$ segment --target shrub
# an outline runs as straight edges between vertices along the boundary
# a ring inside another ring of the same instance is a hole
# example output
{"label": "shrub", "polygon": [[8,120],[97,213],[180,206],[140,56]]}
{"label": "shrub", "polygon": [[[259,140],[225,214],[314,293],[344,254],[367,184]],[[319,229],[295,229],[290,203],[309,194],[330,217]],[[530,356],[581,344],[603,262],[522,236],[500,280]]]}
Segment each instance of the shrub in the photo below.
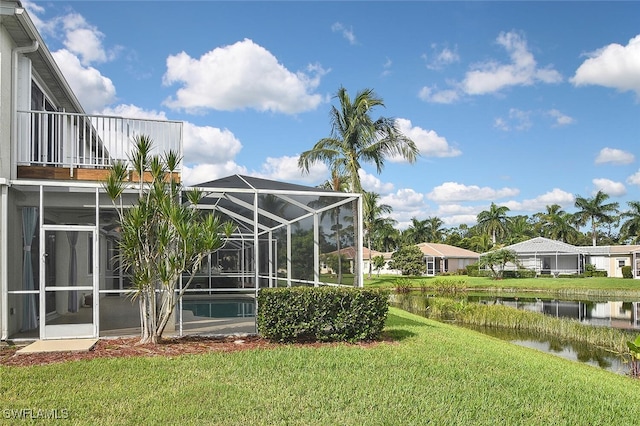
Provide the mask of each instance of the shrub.
{"label": "shrub", "polygon": [[592,264],[586,264],[585,267],[584,277],[607,277],[608,275],[606,271],[596,269],[596,266]]}
{"label": "shrub", "polygon": [[402,247],[392,254],[392,259],[390,263],[390,268],[402,271],[402,275],[413,275],[415,276],[423,274],[426,270],[426,265],[424,261],[424,256],[420,249],[414,245]]}
{"label": "shrub", "polygon": [[411,280],[407,278],[399,278],[395,280],[395,292],[398,293],[408,293],[412,290]]}
{"label": "shrub", "polygon": [[343,341],[352,342],[378,339],[382,333],[389,306],[389,291],[377,289],[361,289],[341,287],[294,287],[261,289],[258,295],[257,325],[260,334],[271,341],[290,342],[309,340],[322,341]]}
{"label": "shrub", "polygon": [[632,268],[630,265],[626,265],[622,267],[622,272],[623,278],[633,278],[633,275]]}
{"label": "shrub", "polygon": [[503,272],[503,278],[534,278],[536,274],[537,273],[533,270],[527,269],[520,269],[516,270],[508,270]]}
{"label": "shrub", "polygon": [[478,263],[473,263],[475,264],[468,265],[465,267],[467,275],[471,277],[475,277],[479,276],[478,274],[479,270],[479,266]]}

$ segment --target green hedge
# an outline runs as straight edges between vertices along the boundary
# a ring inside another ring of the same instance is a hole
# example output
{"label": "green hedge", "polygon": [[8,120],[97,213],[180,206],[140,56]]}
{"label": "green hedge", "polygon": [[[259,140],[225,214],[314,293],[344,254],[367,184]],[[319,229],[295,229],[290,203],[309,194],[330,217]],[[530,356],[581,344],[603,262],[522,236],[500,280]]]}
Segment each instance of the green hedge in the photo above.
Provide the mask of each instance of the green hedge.
{"label": "green hedge", "polygon": [[630,265],[626,265],[622,267],[622,272],[623,278],[633,278],[633,273],[632,268]]}
{"label": "green hedge", "polygon": [[535,278],[536,276],[536,272],[535,270],[525,269],[519,269],[517,270],[507,270],[503,271],[503,278]]}
{"label": "green hedge", "polygon": [[379,338],[384,327],[389,305],[389,290],[340,287],[293,287],[261,289],[258,295],[258,305],[257,322],[259,334],[272,341],[283,342],[308,341],[342,341],[353,342],[365,340],[375,340]]}

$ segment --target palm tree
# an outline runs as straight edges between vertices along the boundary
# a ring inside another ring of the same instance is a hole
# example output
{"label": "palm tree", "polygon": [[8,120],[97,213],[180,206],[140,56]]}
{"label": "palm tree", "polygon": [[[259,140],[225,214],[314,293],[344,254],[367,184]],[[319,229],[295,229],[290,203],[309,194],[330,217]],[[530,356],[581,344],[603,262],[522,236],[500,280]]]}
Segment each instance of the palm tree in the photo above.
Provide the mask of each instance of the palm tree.
{"label": "palm tree", "polygon": [[445,231],[443,228],[444,223],[438,216],[434,216],[426,219],[427,229],[427,237],[425,241],[435,243],[440,243],[444,240]]}
{"label": "palm tree", "polygon": [[394,223],[386,222],[377,227],[375,231],[375,238],[374,243],[377,247],[383,251],[387,252],[395,250],[399,248],[401,240],[401,234],[399,230],[394,227]]}
{"label": "palm tree", "polygon": [[534,233],[534,229],[527,215],[518,215],[511,218],[508,223],[508,235],[509,233],[508,242],[510,244],[514,244],[520,242],[525,241],[533,237]]}
{"label": "palm tree", "polygon": [[395,222],[394,220],[381,215],[392,213],[392,207],[386,204],[377,204],[380,198],[379,194],[372,192],[364,191],[363,196],[363,226],[366,236],[369,253],[369,279],[371,278],[372,272],[371,239],[376,227],[381,225],[382,223],[390,221]]}
{"label": "palm tree", "polygon": [[574,218],[572,215],[563,210],[561,206],[556,204],[546,206],[546,212],[536,214],[539,220],[539,224],[542,236],[568,243],[573,243],[577,242],[579,235],[579,231],[573,226]]}
{"label": "palm tree", "polygon": [[[337,283],[342,284],[342,264],[341,241],[340,231],[341,227],[340,220],[340,206],[330,210],[331,214],[331,219],[335,221],[332,227],[335,227],[336,239],[337,261],[338,270],[337,277]],[[334,168],[331,172],[331,179],[324,182],[320,187],[324,189],[327,189],[339,192],[347,192],[349,188],[349,185],[345,175],[341,174],[339,170]]]}
{"label": "palm tree", "polygon": [[609,197],[609,195],[600,190],[591,198],[576,196],[575,205],[579,210],[574,214],[579,225],[586,225],[588,221],[591,223],[592,239],[592,245],[597,246],[597,236],[596,231],[599,225],[615,222],[615,215],[618,211],[619,204],[616,202],[604,204]]}
{"label": "palm tree", "polygon": [[640,202],[636,201],[631,201],[627,203],[631,209],[630,211],[622,212],[621,216],[628,219],[624,221],[620,229],[620,237],[622,241],[628,240],[632,243],[637,244],[640,242]]}
{"label": "palm tree", "polygon": [[496,244],[497,237],[502,237],[507,233],[509,218],[505,215],[510,209],[505,206],[498,206],[493,202],[492,202],[489,210],[480,212],[477,216],[477,226],[484,232],[488,233],[491,237],[493,246]]}
{"label": "palm tree", "polygon": [[[344,171],[350,180],[350,190],[362,194],[362,187],[359,175],[361,164],[368,163],[375,165],[378,173],[382,171],[386,158],[399,156],[412,164],[420,153],[414,142],[400,131],[394,119],[383,117],[373,120],[370,115],[375,107],[384,106],[383,100],[377,96],[372,89],[365,89],[357,93],[355,99],[351,99],[346,89],[341,87],[335,96],[339,102],[339,107],[331,106],[330,119],[332,127],[331,136],[322,139],[315,144],[313,148],[302,153],[299,158],[298,167],[308,174],[311,165],[319,161],[328,165],[331,170],[336,169]],[[358,206],[354,201],[353,210],[355,241],[359,241]],[[354,285],[358,286],[360,264],[356,261]]]}
{"label": "palm tree", "polygon": [[426,242],[429,234],[428,219],[420,220],[415,217],[411,217],[411,223],[405,231],[404,234],[405,242],[409,244],[418,244],[424,242]]}

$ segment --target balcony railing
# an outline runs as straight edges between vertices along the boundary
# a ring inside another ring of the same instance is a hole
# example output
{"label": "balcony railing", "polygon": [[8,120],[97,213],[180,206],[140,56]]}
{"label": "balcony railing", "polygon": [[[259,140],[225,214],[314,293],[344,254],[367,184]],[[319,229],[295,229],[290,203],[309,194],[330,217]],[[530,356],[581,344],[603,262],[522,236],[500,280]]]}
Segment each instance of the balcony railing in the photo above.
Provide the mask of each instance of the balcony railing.
{"label": "balcony railing", "polygon": [[18,115],[17,130],[17,160],[19,166],[49,166],[69,168],[72,176],[75,169],[82,168],[107,168],[116,160],[122,160],[129,163],[129,157],[134,147],[133,138],[138,135],[147,135],[154,141],[152,154],[162,154],[173,149],[181,158],[183,151],[183,139],[182,122],[141,119],[132,119],[112,116],[88,115],[46,111],[19,111]]}

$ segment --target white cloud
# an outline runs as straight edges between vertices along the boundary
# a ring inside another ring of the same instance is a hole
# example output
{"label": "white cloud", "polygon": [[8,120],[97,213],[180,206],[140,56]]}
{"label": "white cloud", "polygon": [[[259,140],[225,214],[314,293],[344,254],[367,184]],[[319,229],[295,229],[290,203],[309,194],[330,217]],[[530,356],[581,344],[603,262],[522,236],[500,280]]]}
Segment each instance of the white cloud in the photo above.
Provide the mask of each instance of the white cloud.
{"label": "white cloud", "polygon": [[102,63],[112,59],[115,55],[115,52],[107,52],[103,45],[104,34],[100,32],[97,28],[87,23],[84,17],[76,13],[72,13],[64,16],[60,20],[65,36],[63,43],[68,50],[80,57],[83,65],[87,65],[95,62]]}
{"label": "white cloud", "polygon": [[424,86],[419,93],[419,98],[427,102],[437,103],[442,104],[450,104],[456,102],[460,97],[459,91],[452,89],[438,90],[437,86],[431,87]]}
{"label": "white cloud", "polygon": [[548,205],[557,204],[561,206],[573,206],[575,199],[574,195],[555,187],[553,190],[532,199],[526,199],[520,202],[511,201],[501,204],[507,206],[511,211],[529,212],[533,211],[534,212],[544,211]]}
{"label": "white cloud", "polygon": [[131,118],[158,120],[167,120],[166,114],[162,111],[149,110],[145,110],[133,104],[121,104],[116,106],[104,108],[101,112],[101,114],[106,115],[119,116]]}
{"label": "white cloud", "polygon": [[632,153],[618,149],[606,147],[600,151],[595,160],[595,164],[610,164],[621,165],[630,164],[635,161],[635,157]]}
{"label": "white cloud", "polygon": [[380,179],[373,175],[368,173],[365,170],[361,169],[359,171],[359,175],[363,189],[370,192],[374,192],[380,194],[388,194],[394,190],[394,185],[391,183],[383,183]]}
{"label": "white cloud", "polygon": [[460,215],[455,215],[442,218],[444,225],[448,227],[454,227],[462,224],[466,224],[473,227],[477,222],[477,215],[471,214],[466,215],[462,214]]}
{"label": "white cloud", "polygon": [[234,158],[242,150],[242,145],[232,132],[227,129],[223,129],[207,126],[199,126],[189,123],[185,123],[184,128],[184,161],[186,164],[207,163],[219,164],[220,163],[226,163]]}
{"label": "white cloud", "polygon": [[245,167],[239,165],[232,161],[220,164],[199,164],[193,167],[185,166],[183,168],[182,175],[185,185],[194,185],[214,180],[236,174],[246,175],[247,171]]}
{"label": "white cloud", "polygon": [[65,49],[62,49],[52,53],[53,57],[63,73],[70,86],[85,110],[90,113],[94,113],[104,109],[105,106],[111,104],[115,99],[116,92],[115,87],[110,79],[103,76],[96,68],[83,66],[77,57],[71,52]]}
{"label": "white cloud", "polygon": [[481,187],[474,185],[469,186],[455,182],[446,182],[436,187],[426,196],[431,200],[440,203],[451,203],[461,201],[495,200],[501,198],[517,196],[520,191],[514,188],[509,188],[495,189],[488,187]]}
{"label": "white cloud", "polygon": [[570,81],[576,86],[591,85],[598,85],[615,89],[622,92],[629,91],[635,92],[637,96],[640,96],[640,35],[637,35],[625,46],[615,43],[610,44],[593,52],[586,54],[589,58],[582,63],[578,68],[574,76]]}
{"label": "white cloud", "polygon": [[298,162],[299,156],[284,156],[278,158],[268,157],[262,165],[259,171],[251,173],[253,175],[268,179],[284,181],[295,181],[313,185],[320,184],[328,179],[329,174],[328,169],[324,163],[320,162],[314,163],[310,168],[308,173],[302,173],[298,166]]}
{"label": "white cloud", "polygon": [[514,108],[509,109],[508,118],[499,117],[495,119],[493,126],[503,131],[509,131],[513,130],[520,131],[524,131],[530,129],[532,126],[531,115],[531,111],[524,111]]}
{"label": "white cloud", "polygon": [[441,47],[434,43],[431,47],[433,53],[430,55],[422,55],[427,61],[427,68],[434,70],[439,70],[451,64],[456,63],[460,61],[460,57],[457,51],[457,48]]}
{"label": "white cloud", "polygon": [[399,230],[407,227],[412,217],[416,217],[422,219],[429,216],[429,208],[425,203],[425,198],[423,194],[419,193],[412,189],[408,188],[398,189],[395,193],[388,194],[381,197],[379,203],[388,205],[392,207],[391,217],[398,222],[396,226]]}
{"label": "white cloud", "polygon": [[637,171],[637,172],[627,178],[626,182],[630,184],[637,185],[639,185],[640,187],[640,170]]}
{"label": "white cloud", "polygon": [[[451,147],[448,142],[444,137],[438,135],[435,131],[422,129],[421,127],[413,126],[410,120],[406,119],[397,119],[396,122],[400,131],[405,135],[413,140],[418,148],[422,157],[454,157],[463,154],[459,149]],[[406,161],[399,157],[389,159],[392,161],[399,162]]]}
{"label": "white cloud", "polygon": [[597,178],[592,180],[595,187],[593,194],[595,194],[600,190],[610,196],[621,196],[626,194],[626,188],[624,184],[620,182],[616,182],[609,179],[603,178]]}
{"label": "white cloud", "polygon": [[557,83],[562,81],[562,76],[552,68],[539,69],[532,53],[529,50],[525,39],[515,32],[502,32],[497,38],[496,42],[508,52],[511,62],[506,64],[493,61],[476,64],[466,75],[462,85],[464,92],[471,95],[479,95],[497,92],[510,86],[531,85],[538,82],[549,83]]}
{"label": "white cloud", "polygon": [[336,22],[331,26],[331,30],[334,32],[338,32],[342,34],[344,38],[348,40],[351,45],[353,45],[357,44],[356,36],[355,35],[352,28],[346,28],[342,23],[338,22]]}
{"label": "white cloud", "polygon": [[184,52],[167,57],[167,69],[162,81],[167,86],[177,84],[182,86],[173,97],[166,99],[164,103],[171,108],[195,111],[210,109],[231,111],[240,109],[251,108],[261,111],[268,111],[292,114],[315,109],[325,99],[321,95],[312,93],[317,87],[326,71],[316,64],[308,66],[306,73],[300,72],[294,73],[286,69],[269,51],[250,40],[246,39],[231,45],[216,48],[197,59]]}
{"label": "white cloud", "polygon": [[383,65],[383,70],[381,75],[384,77],[385,77],[391,74],[391,68],[393,63],[392,63],[391,59],[387,58],[386,62]]}
{"label": "white cloud", "polygon": [[[470,67],[462,82],[447,82],[452,88],[440,90],[436,86],[428,87],[424,86],[418,94],[421,99],[428,102],[447,104],[455,102],[461,98],[463,94],[470,95],[481,95],[495,93],[512,86],[528,86],[538,83],[560,83],[563,79],[561,74],[551,67],[542,68],[538,67],[536,60],[528,48],[526,40],[516,32],[501,32],[496,40],[497,44],[504,48],[509,55],[510,62],[502,63],[492,60],[476,64]],[[457,61],[458,57],[449,52],[449,56],[442,57]]]}
{"label": "white cloud", "polygon": [[547,114],[555,120],[555,122],[554,126],[557,127],[573,124],[575,121],[573,118],[563,113],[556,109],[552,109],[548,111],[547,110]]}

